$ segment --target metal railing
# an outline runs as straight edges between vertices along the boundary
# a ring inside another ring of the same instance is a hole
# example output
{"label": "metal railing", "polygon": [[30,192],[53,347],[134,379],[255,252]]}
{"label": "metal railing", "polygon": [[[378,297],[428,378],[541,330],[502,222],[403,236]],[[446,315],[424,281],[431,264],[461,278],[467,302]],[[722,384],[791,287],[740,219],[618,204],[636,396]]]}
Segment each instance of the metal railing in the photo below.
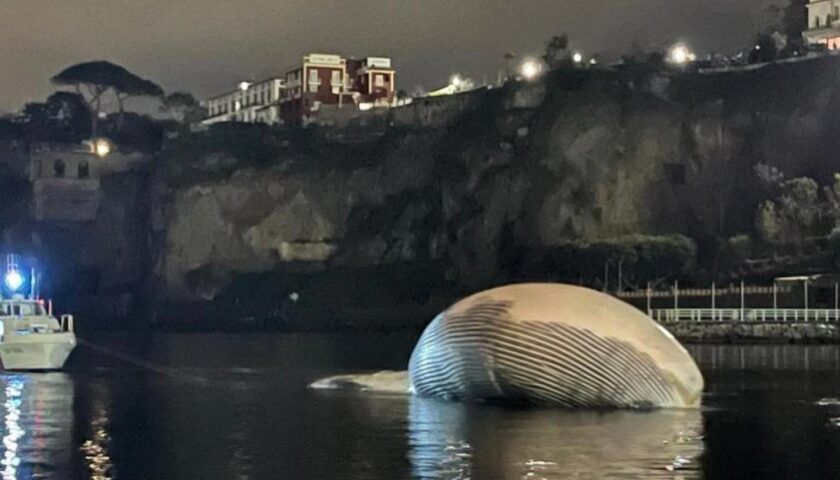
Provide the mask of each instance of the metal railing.
{"label": "metal railing", "polygon": [[840,309],[766,309],[743,308],[689,309],[650,309],[649,316],[656,321],[663,324],[670,324],[683,322],[706,323],[840,323]]}
{"label": "metal railing", "polygon": [[60,323],[61,331],[66,332],[74,332],[74,316],[69,314],[65,314],[61,316]]}

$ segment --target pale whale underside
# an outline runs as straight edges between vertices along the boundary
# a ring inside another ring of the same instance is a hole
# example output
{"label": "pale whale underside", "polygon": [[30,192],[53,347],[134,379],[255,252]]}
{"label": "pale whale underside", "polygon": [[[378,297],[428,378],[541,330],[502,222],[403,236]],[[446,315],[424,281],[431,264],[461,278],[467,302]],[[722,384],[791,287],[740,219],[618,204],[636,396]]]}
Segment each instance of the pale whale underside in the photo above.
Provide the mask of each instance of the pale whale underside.
{"label": "pale whale underside", "polygon": [[498,288],[477,294],[460,301],[434,319],[421,336],[411,356],[407,380],[403,372],[385,372],[371,376],[345,376],[326,379],[312,385],[316,388],[353,388],[394,393],[413,393],[452,400],[546,404],[565,407],[605,408],[698,407],[703,386],[702,376],[692,358],[670,334],[636,309],[610,296],[578,287],[553,284],[524,284]]}

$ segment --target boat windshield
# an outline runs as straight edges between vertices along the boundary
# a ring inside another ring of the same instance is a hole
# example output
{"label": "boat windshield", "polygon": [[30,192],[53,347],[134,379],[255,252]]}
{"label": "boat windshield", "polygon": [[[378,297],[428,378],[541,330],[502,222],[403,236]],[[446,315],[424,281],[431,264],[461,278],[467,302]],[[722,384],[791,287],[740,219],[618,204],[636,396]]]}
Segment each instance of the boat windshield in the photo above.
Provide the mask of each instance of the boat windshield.
{"label": "boat windshield", "polygon": [[34,302],[3,302],[0,306],[0,312],[5,315],[24,316],[42,316],[47,314],[42,304]]}

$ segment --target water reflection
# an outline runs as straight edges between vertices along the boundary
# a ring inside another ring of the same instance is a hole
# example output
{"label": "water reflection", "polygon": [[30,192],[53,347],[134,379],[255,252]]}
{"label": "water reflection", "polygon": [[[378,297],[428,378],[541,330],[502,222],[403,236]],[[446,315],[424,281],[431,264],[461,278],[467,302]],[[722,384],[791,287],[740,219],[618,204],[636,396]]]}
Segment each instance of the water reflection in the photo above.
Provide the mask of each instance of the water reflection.
{"label": "water reflection", "polygon": [[15,376],[8,379],[6,384],[4,408],[5,414],[4,420],[5,434],[3,438],[4,454],[3,460],[1,462],[4,468],[2,472],[3,480],[12,480],[16,478],[17,470],[20,464],[20,459],[18,455],[19,440],[25,433],[19,423],[21,411],[21,397],[24,385],[24,377],[19,376]]}
{"label": "water reflection", "polygon": [[113,463],[109,454],[109,447],[111,440],[109,432],[109,426],[108,409],[103,398],[97,398],[94,402],[92,408],[92,418],[90,424],[90,430],[87,435],[89,438],[85,439],[81,447],[86,462],[86,466],[90,474],[91,480],[109,480],[113,478]]}
{"label": "water reflection", "polygon": [[72,407],[73,397],[71,380],[63,373],[32,375],[0,375],[0,384],[3,388],[3,433],[1,471],[3,480],[37,478],[67,478],[56,471],[68,471],[72,462]]}
{"label": "water reflection", "polygon": [[804,371],[824,370],[833,371],[840,370],[840,348],[836,345],[698,345],[687,345],[688,350],[704,371],[727,370],[765,370]]}
{"label": "water reflection", "polygon": [[421,398],[411,398],[409,406],[409,444],[412,469],[415,479],[453,479],[470,478],[472,469],[472,447],[467,440],[466,422],[467,416],[466,405],[453,402],[442,402]]}
{"label": "water reflection", "polygon": [[413,477],[420,479],[457,479],[478,478],[537,479],[622,477],[631,478],[702,478],[700,456],[703,451],[702,416],[699,410],[636,412],[598,412],[531,409],[517,410],[444,402],[413,397],[410,401],[409,444]]}

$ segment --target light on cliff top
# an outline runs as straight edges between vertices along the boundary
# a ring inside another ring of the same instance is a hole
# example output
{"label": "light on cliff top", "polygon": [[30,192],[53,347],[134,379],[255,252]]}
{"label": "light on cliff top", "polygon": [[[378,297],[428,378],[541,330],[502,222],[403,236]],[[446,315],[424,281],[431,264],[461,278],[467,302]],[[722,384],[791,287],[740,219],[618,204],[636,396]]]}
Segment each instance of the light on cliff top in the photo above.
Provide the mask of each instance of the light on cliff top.
{"label": "light on cliff top", "polygon": [[526,60],[520,67],[520,72],[523,78],[527,80],[533,80],[541,74],[542,69],[542,65],[538,62],[534,60]]}
{"label": "light on cliff top", "polygon": [[572,60],[573,58],[574,63],[578,64],[582,63],[583,59],[583,55],[579,52],[575,52],[573,55]]}
{"label": "light on cliff top", "polygon": [[93,144],[93,153],[102,158],[108,156],[112,151],[112,146],[110,142],[106,139],[97,139]]}
{"label": "light on cliff top", "polygon": [[696,60],[696,56],[685,44],[679,43],[671,47],[667,57],[669,62],[678,65],[683,65]]}

